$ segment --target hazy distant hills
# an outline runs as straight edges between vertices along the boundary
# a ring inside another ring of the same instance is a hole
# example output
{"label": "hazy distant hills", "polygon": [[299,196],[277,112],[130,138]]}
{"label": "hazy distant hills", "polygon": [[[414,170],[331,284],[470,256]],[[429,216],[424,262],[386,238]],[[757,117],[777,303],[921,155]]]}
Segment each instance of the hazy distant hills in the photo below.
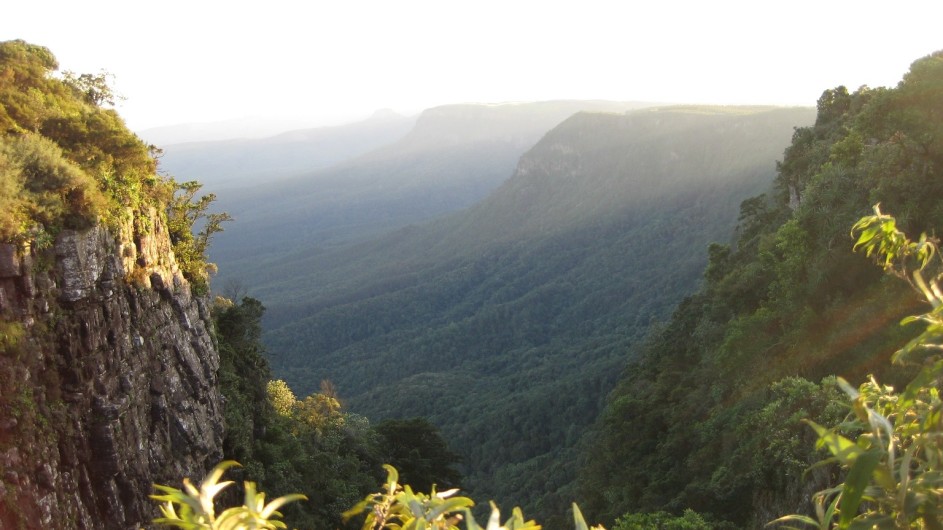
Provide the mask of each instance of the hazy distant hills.
{"label": "hazy distant hills", "polygon": [[[636,111],[620,114],[579,113],[544,135],[517,163],[511,177],[479,203],[464,211],[353,246],[315,251],[303,248],[254,270],[253,291],[270,308],[266,337],[276,375],[285,378],[300,395],[316,390],[321,379],[332,379],[353,410],[374,417],[428,416],[466,458],[467,486],[478,496],[495,499],[502,505],[518,504],[547,522],[547,506],[568,506],[575,471],[577,447],[632,350],[653,323],[666,317],[678,301],[696,288],[706,260],[706,244],[731,238],[740,201],[767,189],[775,174],[775,163],[796,128],[814,121],[813,109],[691,107]],[[408,140],[434,139],[444,134],[411,135]],[[428,187],[438,173],[416,180]],[[399,161],[392,149],[381,156]]]}
{"label": "hazy distant hills", "polygon": [[236,139],[263,138],[279,134],[285,131],[316,127],[318,125],[305,120],[275,119],[246,117],[215,122],[177,124],[157,127],[136,131],[137,135],[145,141],[159,147],[175,144],[195,142],[206,142]]}
{"label": "hazy distant hills", "polygon": [[644,104],[597,101],[558,101],[548,102],[493,105],[451,105],[430,109],[420,114],[413,128],[399,139],[360,157],[296,177],[273,169],[254,186],[218,193],[218,207],[231,213],[236,221],[214,240],[210,256],[221,266],[220,281],[235,278],[262,289],[258,283],[272,266],[282,266],[293,254],[317,252],[319,248],[369,237],[470,206],[487,195],[511,175],[520,156],[552,128],[575,113],[583,110],[620,112],[640,107]]}
{"label": "hazy distant hills", "polygon": [[413,127],[416,118],[400,116],[390,111],[378,111],[370,119],[345,125],[294,130],[267,137],[181,143],[160,145],[165,152],[160,160],[161,169],[169,174],[179,176],[178,180],[197,180],[204,184],[206,190],[218,193],[225,188],[258,184],[337,164],[398,140]]}

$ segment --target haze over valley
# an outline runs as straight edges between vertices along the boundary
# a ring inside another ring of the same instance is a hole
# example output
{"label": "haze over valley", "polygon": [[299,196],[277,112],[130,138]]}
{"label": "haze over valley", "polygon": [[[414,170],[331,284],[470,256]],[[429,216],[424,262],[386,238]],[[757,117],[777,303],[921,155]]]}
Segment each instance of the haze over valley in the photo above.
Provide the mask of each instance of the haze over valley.
{"label": "haze over valley", "polygon": [[106,0],[10,6],[0,32],[0,528],[193,528],[242,521],[324,530],[482,530],[475,520],[514,529],[585,530],[596,523],[612,530],[721,530],[773,528],[937,528],[941,523],[938,389],[943,383],[943,258],[937,248],[943,224],[943,58],[936,36],[943,5],[872,6],[848,1],[785,4],[665,2],[659,4],[495,2],[185,4],[172,0],[156,9]]}

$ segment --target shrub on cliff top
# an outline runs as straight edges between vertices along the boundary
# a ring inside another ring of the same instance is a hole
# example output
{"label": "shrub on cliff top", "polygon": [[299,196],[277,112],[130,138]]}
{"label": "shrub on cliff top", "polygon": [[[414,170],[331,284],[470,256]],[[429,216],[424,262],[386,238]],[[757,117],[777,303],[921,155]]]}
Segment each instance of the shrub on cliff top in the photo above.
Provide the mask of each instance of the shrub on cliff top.
{"label": "shrub on cliff top", "polygon": [[151,148],[129,130],[114,109],[104,108],[112,98],[89,97],[89,85],[94,81],[104,84],[102,76],[54,75],[58,65],[49,49],[18,40],[0,42],[0,173],[3,177],[0,194],[0,240],[27,239],[32,229],[53,233],[63,228],[83,228],[126,208],[160,204],[169,198],[169,184],[156,174],[156,162],[151,155]]}
{"label": "shrub on cliff top", "polygon": [[[129,130],[115,110],[111,108],[116,97],[108,84],[108,74],[56,74],[58,63],[49,49],[19,40],[0,42],[0,242],[46,244],[62,229],[84,229],[102,220],[113,227],[122,215],[152,207],[167,213],[176,256],[183,272],[198,293],[206,292],[209,273],[216,269],[205,258],[206,248],[213,233],[221,231],[220,223],[229,219],[228,214],[210,214],[205,211],[215,197],[210,195],[193,200],[199,185],[194,182],[179,184],[157,174],[156,148],[145,143]],[[192,232],[196,220],[205,220],[204,229],[195,236]]]}

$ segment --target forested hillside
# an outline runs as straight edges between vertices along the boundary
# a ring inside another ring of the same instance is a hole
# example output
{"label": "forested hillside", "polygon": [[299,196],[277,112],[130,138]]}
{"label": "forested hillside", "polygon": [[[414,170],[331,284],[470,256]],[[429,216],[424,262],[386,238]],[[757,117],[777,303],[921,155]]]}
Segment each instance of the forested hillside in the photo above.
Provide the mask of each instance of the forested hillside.
{"label": "forested hillside", "polygon": [[742,202],[735,242],[730,245],[712,245],[703,288],[680,304],[669,323],[657,328],[638,359],[625,370],[599,422],[581,484],[583,504],[598,519],[609,522],[622,513],[695,509],[744,528],[757,528],[784,513],[810,511],[809,495],[828,482],[828,469],[803,477],[803,470],[823,456],[812,454],[814,434],[797,420],[807,416],[822,424],[835,425],[847,411],[828,404],[837,397],[834,382],[822,378],[835,374],[857,383],[873,372],[883,384],[903,381],[901,368],[889,369],[887,359],[918,329],[896,326],[902,316],[913,313],[917,301],[902,282],[887,282],[867,259],[852,252],[851,226],[877,203],[897,216],[899,225],[907,233],[934,233],[943,223],[943,52],[916,61],[897,88],[846,90],[843,86],[823,92],[814,126],[797,129],[785,153],[772,191]]}
{"label": "forested hillside", "polygon": [[462,213],[348,249],[272,266],[270,273],[284,280],[263,286],[258,295],[273,302],[266,335],[275,373],[301,392],[310,392],[323,378],[333,381],[352,409],[374,418],[421,415],[435,422],[465,460],[466,487],[477,496],[494,499],[502,505],[520,504],[547,523],[562,515],[573,495],[579,445],[619,372],[631,347],[686,294],[697,288],[709,241],[726,238],[735,224],[736,204],[771,185],[776,160],[796,126],[812,123],[810,109],[734,108],[672,108],[619,114],[577,114],[553,130],[522,158],[514,175],[484,202]]}
{"label": "forested hillside", "polygon": [[[236,301],[218,296],[212,309],[220,353],[219,388],[225,399],[226,432],[223,447],[226,459],[237,461],[242,465],[230,475],[256,482],[271,498],[298,492],[308,497],[283,509],[287,523],[294,528],[330,529],[343,527],[341,515],[381,483],[383,463],[396,466],[405,482],[427,492],[435,483],[445,489],[459,485],[462,476],[453,468],[458,459],[433,425],[421,418],[397,419],[373,425],[362,416],[345,410],[332,387],[326,383],[302,398],[281,380],[273,380],[261,341],[261,318],[266,308],[257,300],[244,296]],[[241,500],[239,496],[230,494],[226,504]]]}

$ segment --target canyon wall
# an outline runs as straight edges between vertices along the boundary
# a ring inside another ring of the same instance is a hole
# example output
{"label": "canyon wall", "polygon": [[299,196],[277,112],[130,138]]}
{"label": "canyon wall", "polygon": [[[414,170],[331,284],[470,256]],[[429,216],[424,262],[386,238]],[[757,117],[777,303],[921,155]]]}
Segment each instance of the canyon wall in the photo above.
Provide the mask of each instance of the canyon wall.
{"label": "canyon wall", "polygon": [[125,217],[128,221],[113,230],[99,225],[85,231],[63,231],[43,249],[0,245],[0,500],[0,528],[146,528],[157,514],[156,503],[149,498],[155,482],[180,487],[181,477],[199,478],[222,458],[222,400],[217,385],[218,355],[212,333],[207,297],[194,295],[177,267],[162,217],[155,210]]}

